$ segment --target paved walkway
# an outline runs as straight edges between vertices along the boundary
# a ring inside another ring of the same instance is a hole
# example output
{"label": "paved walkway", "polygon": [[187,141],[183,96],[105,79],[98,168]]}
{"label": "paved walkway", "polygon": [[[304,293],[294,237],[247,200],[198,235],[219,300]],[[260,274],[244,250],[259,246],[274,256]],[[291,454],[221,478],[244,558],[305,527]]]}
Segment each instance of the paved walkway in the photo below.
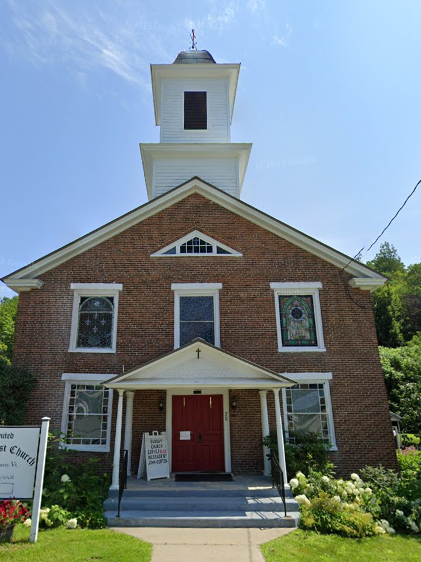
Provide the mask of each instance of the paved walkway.
{"label": "paved walkway", "polygon": [[206,529],[192,528],[188,529],[180,528],[120,528],[112,528],[112,530],[130,535],[153,544],[152,562],[265,562],[260,550],[259,545],[281,536],[293,530],[284,528],[270,529]]}

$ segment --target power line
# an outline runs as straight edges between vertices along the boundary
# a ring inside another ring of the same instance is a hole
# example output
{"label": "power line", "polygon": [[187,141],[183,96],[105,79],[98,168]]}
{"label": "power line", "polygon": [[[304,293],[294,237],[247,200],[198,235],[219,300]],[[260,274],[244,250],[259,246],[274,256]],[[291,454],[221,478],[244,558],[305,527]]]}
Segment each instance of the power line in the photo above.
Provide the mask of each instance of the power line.
{"label": "power line", "polygon": [[367,250],[367,252],[372,248],[381,237],[384,233],[389,227],[401,211],[405,206],[408,201],[416,191],[418,186],[421,182],[421,180],[419,180],[412,191],[405,200],[401,207],[398,210],[393,217],[379,235],[375,240],[369,247]]}
{"label": "power line", "polygon": [[[415,186],[411,192],[407,197],[404,202],[389,222],[382,231],[368,248],[366,251],[367,254],[371,248],[372,248],[383,235],[405,206],[408,201],[414,194],[421,183],[421,178]],[[364,249],[364,247],[359,250],[359,251],[343,268],[341,271],[343,271],[354,261],[359,257]]]}

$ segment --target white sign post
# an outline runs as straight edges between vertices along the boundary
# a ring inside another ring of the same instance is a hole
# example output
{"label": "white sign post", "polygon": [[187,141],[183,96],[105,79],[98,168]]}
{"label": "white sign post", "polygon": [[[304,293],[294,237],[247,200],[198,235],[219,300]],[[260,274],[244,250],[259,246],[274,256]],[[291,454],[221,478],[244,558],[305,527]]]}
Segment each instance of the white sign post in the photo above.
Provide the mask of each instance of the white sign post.
{"label": "white sign post", "polygon": [[33,507],[31,517],[32,521],[30,537],[30,542],[36,542],[38,533],[39,514],[41,502],[49,424],[50,418],[44,417],[41,428],[37,427],[26,427],[22,426],[14,427],[0,427],[0,499],[7,499],[12,497],[20,500],[33,499]]}
{"label": "white sign post", "polygon": [[50,417],[44,417],[42,420],[39,449],[35,486],[35,490],[32,513],[31,516],[32,520],[31,524],[30,541],[34,543],[37,541],[40,512],[41,505],[45,466],[47,446]]}

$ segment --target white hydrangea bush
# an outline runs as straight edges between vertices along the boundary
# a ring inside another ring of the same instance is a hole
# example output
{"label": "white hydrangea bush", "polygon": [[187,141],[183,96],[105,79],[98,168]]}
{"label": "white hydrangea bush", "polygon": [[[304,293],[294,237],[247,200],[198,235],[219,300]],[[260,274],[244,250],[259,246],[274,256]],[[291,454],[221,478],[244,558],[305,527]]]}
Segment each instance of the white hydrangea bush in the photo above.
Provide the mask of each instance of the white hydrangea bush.
{"label": "white hydrangea bush", "polygon": [[[302,518],[309,529],[314,522],[314,528],[320,532],[338,532],[350,536],[393,535],[396,531],[387,519],[380,518],[381,508],[381,503],[370,488],[357,473],[352,473],[349,480],[333,478],[331,474],[325,475],[311,471],[308,477],[299,471],[289,482],[290,487],[300,507]],[[420,529],[414,520],[404,514],[401,509],[391,514],[393,521],[399,520],[399,529],[406,528],[409,533],[420,533]],[[320,509],[324,505],[325,518],[328,522],[326,529],[317,528],[317,517],[315,512]]]}

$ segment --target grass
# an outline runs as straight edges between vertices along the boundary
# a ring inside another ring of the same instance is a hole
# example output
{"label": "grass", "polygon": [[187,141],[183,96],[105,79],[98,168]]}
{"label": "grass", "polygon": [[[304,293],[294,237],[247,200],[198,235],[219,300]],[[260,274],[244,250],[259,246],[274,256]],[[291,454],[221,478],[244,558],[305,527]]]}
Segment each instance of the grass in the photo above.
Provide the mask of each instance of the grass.
{"label": "grass", "polygon": [[19,524],[15,529],[13,538],[11,543],[1,543],[0,548],[0,561],[15,562],[82,562],[89,561],[112,562],[151,562],[152,546],[148,543],[139,540],[130,536],[105,529],[99,530],[80,529],[70,530],[63,528],[52,529],[39,532],[37,543],[33,544],[28,542],[30,530]]}
{"label": "grass", "polygon": [[421,538],[400,535],[375,537],[363,539],[353,539],[345,538],[335,535],[319,535],[313,532],[298,530],[285,536],[262,545],[262,550],[267,562],[379,562],[419,562],[421,558]]}

